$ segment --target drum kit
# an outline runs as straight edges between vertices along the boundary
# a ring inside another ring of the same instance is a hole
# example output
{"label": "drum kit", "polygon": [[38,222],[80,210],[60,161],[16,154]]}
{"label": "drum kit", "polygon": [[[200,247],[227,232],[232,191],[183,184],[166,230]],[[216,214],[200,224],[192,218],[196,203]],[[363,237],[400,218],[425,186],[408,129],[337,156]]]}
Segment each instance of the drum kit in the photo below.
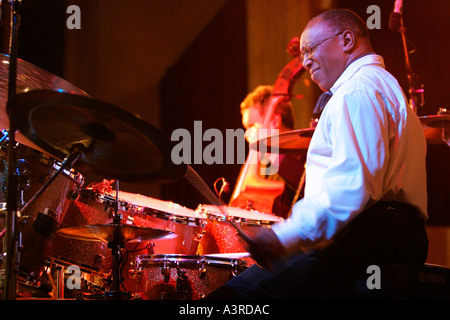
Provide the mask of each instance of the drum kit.
{"label": "drum kit", "polygon": [[[10,170],[7,156],[11,143],[17,156],[17,167],[14,171],[18,178],[18,230],[20,237],[17,264],[18,281],[21,286],[37,288],[45,287],[52,269],[76,266],[81,270],[84,283],[89,285],[89,290],[83,292],[82,298],[108,299],[151,298],[199,298],[246,268],[252,262],[234,228],[240,224],[247,230],[263,228],[282,220],[275,215],[232,208],[223,214],[223,205],[200,205],[198,209],[192,210],[177,204],[119,190],[119,181],[152,183],[178,180],[194,170],[183,165],[175,165],[169,160],[172,144],[161,132],[138,117],[114,106],[95,100],[65,81],[29,63],[18,59],[16,107],[17,134],[14,141],[10,141],[10,131],[3,129],[0,148],[3,165],[1,199],[3,204],[2,229],[6,230],[4,221],[7,204],[7,174]],[[115,191],[108,181],[83,188],[85,173],[99,174],[115,180]],[[230,241],[227,250],[218,251],[212,231],[226,233]],[[3,125],[7,129],[6,100],[2,89],[1,117]],[[135,255],[124,265],[124,256],[141,251],[145,255]],[[2,67],[8,64],[9,56],[1,55]],[[55,294],[61,299],[64,295],[64,291],[58,289]],[[195,174],[197,186],[205,183]],[[0,85],[4,88],[6,79],[2,78]],[[158,281],[158,274],[162,277],[162,286]],[[135,290],[122,291],[126,286]],[[64,287],[64,283],[57,283],[58,288]],[[125,147],[127,153],[117,151]],[[177,282],[170,283],[174,276]],[[64,281],[59,275],[57,281]]]}

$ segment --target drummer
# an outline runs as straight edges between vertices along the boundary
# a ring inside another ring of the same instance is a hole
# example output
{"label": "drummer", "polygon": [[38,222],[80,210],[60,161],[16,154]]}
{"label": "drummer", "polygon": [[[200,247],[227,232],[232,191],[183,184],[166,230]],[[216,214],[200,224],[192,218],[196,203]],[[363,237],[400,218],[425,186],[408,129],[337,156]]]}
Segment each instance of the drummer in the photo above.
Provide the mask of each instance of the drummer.
{"label": "drummer", "polygon": [[[243,181],[241,192],[245,193],[246,191],[255,196],[249,205],[238,198],[232,198],[230,202],[230,206],[241,207],[249,207],[256,210],[273,213],[283,218],[286,218],[296,191],[297,186],[296,183],[298,179],[284,176],[280,172],[281,166],[293,165],[302,167],[296,159],[285,160],[283,154],[276,160],[277,154],[263,154],[255,164],[249,164],[249,169],[244,177],[239,176]],[[249,93],[240,105],[243,126],[246,130],[245,135],[246,139],[250,144],[262,138],[261,131],[257,130],[262,128],[266,113],[269,105],[273,87],[268,85],[260,85],[253,92]],[[281,133],[293,130],[295,125],[294,111],[290,101],[284,100],[277,104],[272,117],[269,122],[267,133],[272,129],[276,129],[274,132]],[[266,206],[268,199],[267,194],[272,194],[277,195],[274,199],[273,204]],[[275,168],[278,172],[273,175],[269,168]],[[260,169],[266,167],[266,174],[262,174]],[[257,205],[258,199],[266,204]],[[296,168],[290,172],[298,173],[299,169]],[[278,166],[270,165],[278,161]]]}
{"label": "drummer", "polygon": [[351,297],[358,292],[369,294],[370,267],[378,267],[378,277],[386,265],[420,265],[426,261],[428,245],[425,223],[427,218],[426,159],[426,142],[419,120],[409,106],[405,95],[397,81],[385,68],[383,58],[373,52],[365,22],[351,10],[332,8],[309,21],[301,36],[300,49],[303,66],[310,72],[312,80],[325,92],[330,91],[332,95],[322,112],[308,149],[306,172],[306,185],[304,197],[296,203],[288,220],[262,232],[251,241],[249,251],[260,266],[253,265],[214,293],[208,298],[247,299],[302,299]]}

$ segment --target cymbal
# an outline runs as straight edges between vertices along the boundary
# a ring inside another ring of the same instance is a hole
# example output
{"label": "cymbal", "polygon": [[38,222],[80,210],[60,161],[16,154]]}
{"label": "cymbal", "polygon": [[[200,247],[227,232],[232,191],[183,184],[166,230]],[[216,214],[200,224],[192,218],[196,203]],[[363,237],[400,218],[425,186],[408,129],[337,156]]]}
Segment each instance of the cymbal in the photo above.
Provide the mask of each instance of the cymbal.
{"label": "cymbal", "polygon": [[423,116],[419,118],[423,126],[424,125],[425,125],[429,127],[438,128],[442,128],[442,127],[450,124],[450,115],[432,115],[428,116]]}
{"label": "cymbal", "polygon": [[86,150],[72,167],[82,173],[94,173],[109,178],[132,182],[154,182],[169,181],[183,177],[187,169],[185,164],[175,165],[171,160],[171,151],[174,144],[157,129],[143,120],[138,116],[110,104],[79,95],[47,90],[35,90],[17,94],[16,99],[17,128],[30,140],[57,159],[63,159],[71,153],[71,149],[75,144],[84,146]]}
{"label": "cymbal", "polygon": [[[16,85],[18,93],[25,92],[36,89],[43,89],[82,95],[85,96],[89,96],[84,91],[78,88],[67,81],[39,67],[20,59],[17,59],[17,76]],[[1,54],[0,52],[0,129],[9,129],[9,118],[6,111],[6,106],[8,98],[9,68],[9,55]]]}
{"label": "cymbal", "polygon": [[120,223],[118,224],[100,224],[65,228],[58,230],[56,233],[61,236],[73,239],[91,241],[98,241],[108,243],[112,241],[116,237],[121,241],[125,243],[135,241],[145,241],[161,239],[173,239],[178,235],[173,232],[164,230],[146,227],[138,227]]}
{"label": "cymbal", "polygon": [[[277,135],[274,135],[263,138],[251,144],[250,148],[260,151],[275,152],[277,147],[278,148],[277,152],[282,154],[302,152],[306,151],[308,148],[313,134],[316,128],[307,128],[305,129],[294,130],[290,131],[281,133]],[[271,150],[275,147],[275,151]]]}
{"label": "cymbal", "polygon": [[419,118],[422,124],[424,134],[426,138],[428,144],[449,144],[449,139],[448,134],[450,130],[450,115],[432,115],[428,116],[424,116]]}

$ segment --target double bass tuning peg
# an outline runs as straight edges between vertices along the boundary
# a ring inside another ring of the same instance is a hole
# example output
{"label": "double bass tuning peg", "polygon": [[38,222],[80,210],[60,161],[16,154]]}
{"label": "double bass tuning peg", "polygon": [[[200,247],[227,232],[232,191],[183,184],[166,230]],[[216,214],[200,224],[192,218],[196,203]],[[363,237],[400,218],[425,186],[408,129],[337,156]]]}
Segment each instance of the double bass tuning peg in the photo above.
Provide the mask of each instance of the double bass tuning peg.
{"label": "double bass tuning peg", "polygon": [[289,41],[289,42],[287,46],[287,51],[292,57],[296,57],[300,55],[300,40],[298,36],[293,38]]}

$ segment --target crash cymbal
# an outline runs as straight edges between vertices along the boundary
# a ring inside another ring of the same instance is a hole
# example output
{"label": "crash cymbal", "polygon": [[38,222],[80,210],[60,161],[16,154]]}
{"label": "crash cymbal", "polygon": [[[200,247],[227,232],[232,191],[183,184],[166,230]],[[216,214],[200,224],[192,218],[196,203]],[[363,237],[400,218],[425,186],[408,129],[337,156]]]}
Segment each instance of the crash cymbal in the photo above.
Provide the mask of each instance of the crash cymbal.
{"label": "crash cymbal", "polygon": [[302,152],[306,151],[308,148],[313,134],[315,129],[313,128],[305,128],[307,129],[302,129],[285,132],[279,134],[266,137],[259,140],[251,144],[250,148],[255,149],[254,150],[271,152],[272,148],[278,149],[278,153],[282,154]]}
{"label": "crash cymbal", "polygon": [[63,159],[71,153],[71,148],[75,145],[83,146],[85,151],[72,167],[82,173],[94,173],[108,178],[117,179],[129,182],[154,182],[169,181],[183,177],[186,170],[186,164],[175,165],[171,160],[171,151],[174,144],[158,130],[137,116],[112,105],[83,96],[47,90],[34,90],[26,93],[19,93],[16,98],[17,102],[17,128],[29,139],[57,159]]}
{"label": "crash cymbal", "polygon": [[120,223],[118,224],[101,224],[64,228],[57,231],[56,233],[61,236],[73,239],[91,241],[98,241],[108,243],[114,240],[120,241],[124,243],[135,241],[145,241],[163,239],[173,239],[178,235],[173,232],[164,230],[146,227],[138,227]]}
{"label": "crash cymbal", "polygon": [[[16,81],[17,92],[25,92],[36,89],[43,89],[82,95],[87,96],[85,92],[63,79],[43,69],[25,61],[18,59],[17,62],[17,83]],[[8,98],[9,68],[9,55],[0,54],[0,129],[9,129],[9,118],[6,111],[6,106]]]}

